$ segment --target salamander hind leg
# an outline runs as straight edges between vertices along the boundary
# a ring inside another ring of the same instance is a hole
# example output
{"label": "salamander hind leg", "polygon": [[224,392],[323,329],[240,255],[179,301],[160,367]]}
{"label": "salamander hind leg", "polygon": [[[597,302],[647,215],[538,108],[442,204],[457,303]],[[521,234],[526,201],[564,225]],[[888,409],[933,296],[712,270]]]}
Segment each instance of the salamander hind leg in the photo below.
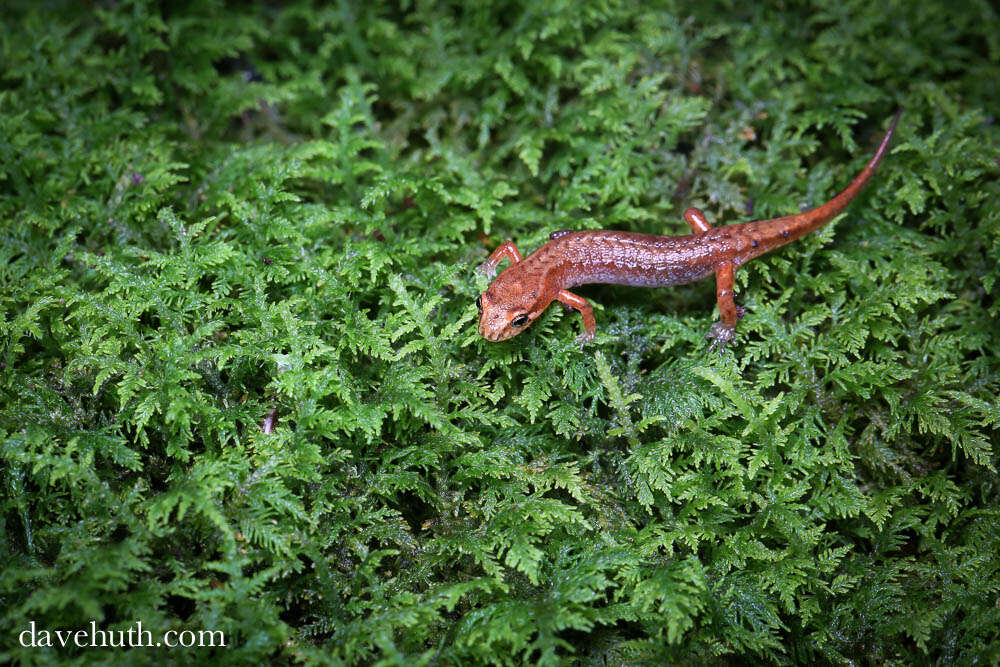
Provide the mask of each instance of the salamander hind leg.
{"label": "salamander hind leg", "polygon": [[711,330],[705,337],[713,339],[709,349],[719,346],[720,352],[724,351],[726,345],[734,340],[736,325],[746,310],[735,304],[733,291],[734,285],[734,269],[732,263],[726,262],[718,267],[716,271],[717,295],[717,302],[720,315],[720,321],[714,323]]}
{"label": "salamander hind leg", "polygon": [[560,290],[556,297],[559,302],[580,312],[583,321],[584,331],[576,340],[582,345],[593,340],[596,333],[596,322],[591,305],[584,299],[566,290]]}

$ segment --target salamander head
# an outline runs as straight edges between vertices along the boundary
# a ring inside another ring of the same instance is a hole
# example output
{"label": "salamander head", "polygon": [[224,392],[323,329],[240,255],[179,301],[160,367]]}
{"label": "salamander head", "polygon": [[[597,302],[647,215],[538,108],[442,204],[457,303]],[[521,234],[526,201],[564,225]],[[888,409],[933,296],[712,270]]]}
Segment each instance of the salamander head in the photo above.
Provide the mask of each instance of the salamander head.
{"label": "salamander head", "polygon": [[502,273],[476,301],[479,312],[479,333],[488,340],[495,342],[505,340],[517,335],[529,326],[534,319],[543,312],[552,299],[545,300],[539,298],[540,290],[536,288],[528,288],[518,282],[505,281]]}

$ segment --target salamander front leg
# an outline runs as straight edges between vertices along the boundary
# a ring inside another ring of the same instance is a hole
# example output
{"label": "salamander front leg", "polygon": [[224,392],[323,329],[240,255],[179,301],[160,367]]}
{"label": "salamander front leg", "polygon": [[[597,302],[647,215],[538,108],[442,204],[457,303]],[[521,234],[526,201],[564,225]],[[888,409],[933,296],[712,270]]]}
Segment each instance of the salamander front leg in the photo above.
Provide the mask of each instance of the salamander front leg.
{"label": "salamander front leg", "polygon": [[705,218],[704,215],[700,209],[691,207],[685,210],[683,215],[685,220],[691,227],[695,234],[701,233],[707,231],[712,228]]}
{"label": "salamander front leg", "polygon": [[522,259],[521,254],[511,240],[506,240],[495,250],[491,254],[488,259],[476,268],[479,272],[488,276],[495,276],[498,264],[504,259],[508,259],[513,263],[519,263]]}
{"label": "salamander front leg", "polygon": [[713,349],[718,346],[721,353],[727,344],[733,341],[736,324],[743,315],[746,309],[735,305],[733,290],[734,286],[734,269],[732,263],[726,262],[718,267],[716,271],[717,295],[717,302],[721,320],[713,324],[712,330],[705,337],[714,339],[709,348]]}
{"label": "salamander front leg", "polygon": [[584,332],[576,339],[581,345],[594,339],[596,331],[596,321],[594,317],[592,308],[588,301],[566,290],[560,290],[556,297],[559,302],[580,312],[583,322]]}

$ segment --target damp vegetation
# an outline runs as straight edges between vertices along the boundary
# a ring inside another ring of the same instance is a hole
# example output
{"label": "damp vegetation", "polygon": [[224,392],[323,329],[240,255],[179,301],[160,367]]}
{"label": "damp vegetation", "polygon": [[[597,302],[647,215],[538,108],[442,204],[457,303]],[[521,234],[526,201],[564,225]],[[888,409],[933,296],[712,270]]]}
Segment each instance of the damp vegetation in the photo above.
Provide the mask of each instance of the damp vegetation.
{"label": "damp vegetation", "polygon": [[[90,3],[5,3],[0,19],[0,661],[289,663],[326,664],[824,664],[996,663],[1000,658],[1000,406],[1000,127],[1000,22],[987,1],[784,3],[577,1],[525,2],[154,3],[104,0]],[[666,290],[591,285],[579,290],[597,309],[598,338],[581,350],[578,314],[551,307],[528,332],[506,343],[488,343],[476,334],[476,298],[488,281],[473,270],[505,238],[530,252],[558,228],[686,234],[682,210],[697,205],[713,225],[792,214],[825,202],[859,172],[898,107],[905,108],[892,149],[866,191],[827,228],[747,265],[737,276],[738,303],[747,307],[734,348],[712,353],[704,336],[715,319],[713,280]],[[225,632],[226,648],[130,649],[23,647],[18,636],[32,624],[50,631],[89,628]]]}

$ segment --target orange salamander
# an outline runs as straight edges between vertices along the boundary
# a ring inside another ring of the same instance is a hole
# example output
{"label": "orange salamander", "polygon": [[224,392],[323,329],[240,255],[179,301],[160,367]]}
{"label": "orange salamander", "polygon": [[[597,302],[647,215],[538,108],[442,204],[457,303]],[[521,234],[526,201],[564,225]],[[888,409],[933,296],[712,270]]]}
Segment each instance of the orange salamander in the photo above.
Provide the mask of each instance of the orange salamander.
{"label": "orange salamander", "polygon": [[707,336],[721,349],[734,338],[735,326],[745,310],[734,303],[734,271],[747,262],[818,229],[846,208],[870,180],[888,147],[902,110],[897,112],[873,157],[857,177],[829,202],[811,210],[793,215],[712,228],[698,208],[689,208],[682,214],[694,233],[686,236],[655,235],[615,231],[555,231],[546,244],[524,259],[511,240],[504,241],[479,268],[482,273],[495,276],[497,265],[506,258],[512,262],[476,300],[479,311],[479,333],[489,341],[502,341],[520,333],[555,300],[581,313],[584,332],[578,339],[582,342],[594,340],[596,323],[590,303],[567,289],[578,285],[600,283],[650,287],[660,287],[694,282],[715,273],[717,300],[720,318]]}

